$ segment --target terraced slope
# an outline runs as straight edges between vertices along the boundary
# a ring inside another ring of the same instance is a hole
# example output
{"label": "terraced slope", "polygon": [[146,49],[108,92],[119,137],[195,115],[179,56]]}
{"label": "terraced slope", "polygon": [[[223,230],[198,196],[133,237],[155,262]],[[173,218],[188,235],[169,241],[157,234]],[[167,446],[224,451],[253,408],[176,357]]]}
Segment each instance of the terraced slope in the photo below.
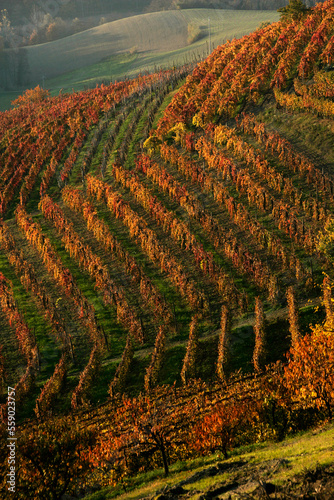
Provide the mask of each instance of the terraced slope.
{"label": "terraced slope", "polygon": [[[315,7],[303,18],[276,23],[218,47],[205,61],[192,68],[165,71],[80,93],[65,94],[53,99],[40,87],[28,92],[16,102],[16,109],[0,114],[0,154],[3,168],[0,175],[1,249],[0,295],[2,402],[4,423],[6,419],[7,386],[14,387],[21,418],[30,417],[34,421],[22,426],[22,494],[51,494],[55,470],[60,491],[78,491],[80,476],[92,484],[121,481],[126,474],[163,465],[167,475],[169,463],[220,448],[225,456],[232,445],[271,438],[281,439],[287,433],[332,417],[332,336],[322,329],[302,340],[308,324],[326,317],[328,332],[334,318],[331,298],[333,199],[333,150],[321,144],[333,145],[333,0]],[[71,485],[60,454],[57,464],[48,464],[41,445],[38,452],[32,444],[43,428],[46,436],[59,435],[77,477]],[[309,299],[317,303],[325,303],[318,313],[298,308]],[[277,320],[268,326],[264,315],[278,309]],[[317,362],[316,381],[303,362]],[[310,143],[306,131],[311,128],[323,138]],[[272,364],[281,360],[291,346],[290,365]],[[298,142],[288,124],[300,124]],[[92,464],[100,470],[98,477],[87,475]],[[31,466],[39,452],[40,469]],[[313,354],[298,357],[300,351]]]}

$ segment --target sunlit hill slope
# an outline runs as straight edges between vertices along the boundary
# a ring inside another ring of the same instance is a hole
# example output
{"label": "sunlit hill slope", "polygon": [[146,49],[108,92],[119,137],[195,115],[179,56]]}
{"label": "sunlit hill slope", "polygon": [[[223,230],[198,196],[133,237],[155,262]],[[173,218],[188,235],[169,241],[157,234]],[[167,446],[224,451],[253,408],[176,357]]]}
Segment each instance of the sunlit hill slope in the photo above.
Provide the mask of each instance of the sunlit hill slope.
{"label": "sunlit hill slope", "polygon": [[[333,116],[334,110],[334,2],[330,0],[310,10],[288,8],[280,22],[262,26],[251,34],[222,44],[198,65],[175,68],[86,91],[50,97],[41,87],[28,91],[14,103],[14,109],[0,114],[0,243],[1,435],[2,477],[6,478],[8,422],[14,411],[8,397],[8,387],[14,388],[18,443],[15,459],[19,472],[15,479],[17,498],[62,498],[63,494],[88,495],[108,484],[110,496],[127,488],[135,474],[161,468],[167,477],[171,465],[219,451],[225,459],[232,448],[284,437],[332,419],[334,401],[332,280],[334,196]],[[237,487],[226,479],[227,494]],[[4,498],[11,495],[3,479]]]}

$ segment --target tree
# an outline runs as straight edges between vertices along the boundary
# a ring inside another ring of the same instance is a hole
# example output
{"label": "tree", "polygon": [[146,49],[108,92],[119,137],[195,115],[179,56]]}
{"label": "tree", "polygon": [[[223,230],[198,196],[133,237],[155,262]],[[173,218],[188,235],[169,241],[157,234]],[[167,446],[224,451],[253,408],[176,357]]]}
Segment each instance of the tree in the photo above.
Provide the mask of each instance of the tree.
{"label": "tree", "polygon": [[280,16],[281,21],[299,20],[300,19],[306,14],[310,11],[310,9],[306,7],[302,0],[289,0],[289,4],[284,7],[278,9],[278,11],[281,15]]}
{"label": "tree", "polygon": [[45,26],[45,22],[44,20],[45,16],[44,12],[39,9],[36,4],[33,4],[30,16],[30,19],[33,25],[38,28],[41,27]]}
{"label": "tree", "polygon": [[297,401],[306,407],[315,405],[318,409],[325,408],[330,419],[333,417],[334,393],[334,335],[331,327],[318,325],[312,329],[312,333],[306,335],[302,338],[297,340],[288,353],[288,363],[285,369],[285,378],[288,390]]}
{"label": "tree", "polygon": [[66,36],[66,24],[61,18],[57,17],[47,26],[46,31],[46,37],[48,41],[52,41],[63,37]]}
{"label": "tree", "polygon": [[150,398],[146,396],[137,398],[129,399],[124,402],[124,406],[131,417],[132,439],[140,447],[148,447],[150,452],[159,451],[164,468],[165,476],[169,476],[168,449],[169,445],[168,432],[170,429],[171,415],[171,409],[172,405],[168,397],[160,403],[155,397]]}
{"label": "tree", "polygon": [[40,102],[47,99],[50,95],[49,91],[40,87],[41,86],[38,86],[33,89],[29,89],[24,92],[23,94],[13,101],[11,103],[13,107],[18,107],[22,105],[24,105],[28,103],[35,103]]}
{"label": "tree", "polygon": [[241,431],[246,420],[250,416],[243,402],[227,401],[229,402],[216,404],[213,409],[194,428],[194,445],[195,450],[204,453],[211,453],[217,450],[221,451],[226,459],[228,458],[228,451],[232,449],[240,431]]}
{"label": "tree", "polygon": [[17,486],[17,498],[31,498],[45,500],[60,500],[66,492],[70,494],[75,492],[80,481],[87,475],[91,468],[88,460],[83,454],[85,449],[94,445],[96,438],[95,431],[86,427],[81,427],[71,416],[48,421],[48,423],[29,426],[24,429],[19,437],[20,445],[18,450],[20,467]]}
{"label": "tree", "polygon": [[40,43],[40,36],[37,30],[35,28],[30,35],[28,43],[30,45],[35,45],[39,43]]}
{"label": "tree", "polygon": [[12,26],[11,28],[11,23],[9,19],[7,10],[5,9],[0,11],[0,34],[2,38],[4,45],[5,49],[11,46],[11,43],[13,39],[14,33]]}

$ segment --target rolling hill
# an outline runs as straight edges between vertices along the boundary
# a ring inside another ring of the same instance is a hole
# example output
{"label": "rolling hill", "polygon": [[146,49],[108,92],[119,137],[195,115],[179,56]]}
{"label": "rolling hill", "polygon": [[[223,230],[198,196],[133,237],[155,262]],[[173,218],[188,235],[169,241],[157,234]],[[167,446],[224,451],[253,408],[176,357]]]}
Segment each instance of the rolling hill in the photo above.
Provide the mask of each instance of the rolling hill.
{"label": "rolling hill", "polygon": [[[246,36],[221,44],[202,62],[164,70],[81,92],[61,93],[53,98],[41,86],[26,92],[14,104],[14,109],[0,114],[0,248],[1,431],[2,478],[8,467],[7,437],[19,438],[14,461],[20,472],[14,481],[19,498],[61,498],[66,493],[82,497],[106,486],[126,489],[136,474],[162,469],[167,477],[171,466],[218,451],[226,461],[233,448],[286,437],[332,420],[334,403],[333,355],[334,351],[332,283],[333,277],[334,160],[333,153],[334,41],[333,0],[303,12],[288,9],[280,22],[264,25]],[[10,495],[4,479],[0,486]]]}
{"label": "rolling hill", "polygon": [[[134,76],[141,72],[152,71],[157,68],[183,64],[187,61],[201,58],[208,53],[210,37],[211,49],[226,39],[241,36],[253,30],[265,21],[274,21],[278,19],[278,12],[266,11],[234,11],[210,9],[195,9],[182,11],[167,11],[134,16],[105,24],[60,40],[20,49],[19,53],[5,50],[2,64],[5,70],[0,78],[0,85],[7,87],[20,85],[20,89],[42,84],[56,92],[60,90],[82,90],[97,83]],[[191,33],[195,34],[192,43]],[[9,78],[13,80],[10,86]]]}

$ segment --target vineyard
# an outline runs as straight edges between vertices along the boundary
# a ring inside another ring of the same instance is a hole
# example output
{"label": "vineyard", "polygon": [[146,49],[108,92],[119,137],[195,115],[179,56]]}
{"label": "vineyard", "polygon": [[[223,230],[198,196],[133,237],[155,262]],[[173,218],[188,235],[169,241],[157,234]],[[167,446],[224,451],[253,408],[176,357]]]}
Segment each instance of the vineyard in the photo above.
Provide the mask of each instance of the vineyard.
{"label": "vineyard", "polygon": [[[142,76],[87,91],[50,97],[48,91],[36,86],[14,101],[14,109],[0,113],[0,318],[1,450],[7,458],[6,438],[11,409],[7,389],[15,394],[18,473],[16,477],[17,498],[61,499],[66,492],[81,496],[106,485],[124,484],[136,472],[161,467],[168,476],[170,464],[219,450],[225,458],[234,446],[283,437],[333,417],[334,402],[333,347],[334,306],[332,301],[334,212],[334,2],[330,0],[298,15],[284,15],[279,23],[266,24],[247,36],[224,43],[201,63]],[[0,466],[3,478],[7,477],[7,459]],[[0,486],[9,497],[5,478]]]}

